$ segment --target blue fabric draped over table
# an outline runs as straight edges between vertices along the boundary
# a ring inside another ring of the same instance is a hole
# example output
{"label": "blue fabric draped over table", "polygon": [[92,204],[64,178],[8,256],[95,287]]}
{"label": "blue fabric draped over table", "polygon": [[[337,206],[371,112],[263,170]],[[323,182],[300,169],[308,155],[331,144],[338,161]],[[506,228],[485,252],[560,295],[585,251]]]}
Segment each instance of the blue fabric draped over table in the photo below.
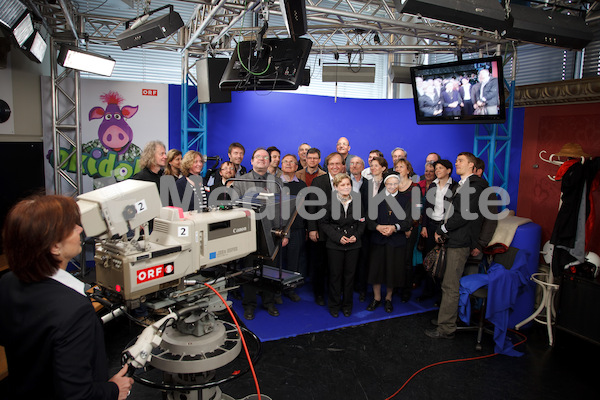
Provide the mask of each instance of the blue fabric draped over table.
{"label": "blue fabric draped over table", "polygon": [[461,280],[459,306],[459,316],[463,322],[470,323],[470,309],[469,295],[481,287],[488,286],[487,304],[485,318],[494,325],[495,352],[512,356],[519,356],[523,354],[513,349],[512,341],[506,339],[506,333],[509,326],[509,316],[513,308],[517,304],[517,300],[522,288],[527,286],[531,274],[528,270],[527,251],[519,250],[511,268],[507,269],[501,264],[493,263],[489,266],[487,274],[475,274],[464,276]]}

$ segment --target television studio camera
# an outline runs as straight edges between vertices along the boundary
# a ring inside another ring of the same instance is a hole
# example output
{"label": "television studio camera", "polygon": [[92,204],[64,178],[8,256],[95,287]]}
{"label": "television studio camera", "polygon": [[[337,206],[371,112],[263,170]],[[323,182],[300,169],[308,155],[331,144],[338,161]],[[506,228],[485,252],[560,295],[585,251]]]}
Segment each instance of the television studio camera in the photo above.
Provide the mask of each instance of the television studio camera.
{"label": "television studio camera", "polygon": [[[123,352],[123,363],[130,365],[130,371],[138,381],[171,393],[186,393],[187,398],[231,398],[221,393],[215,382],[215,371],[233,361],[240,353],[245,342],[232,313],[232,322],[221,320],[214,314],[228,309],[227,294],[240,280],[281,289],[302,284],[302,275],[274,266],[282,242],[295,218],[295,197],[282,194],[255,195],[224,203],[205,212],[185,211],[177,207],[163,207],[157,187],[153,182],[127,180],[77,196],[85,236],[95,238],[95,267],[97,288],[91,297],[99,301],[110,310],[102,319],[106,322],[119,315],[141,310],[148,313],[150,322],[134,343]],[[134,374],[135,370],[157,369],[161,376],[148,378]],[[143,235],[141,231],[148,232],[150,222],[153,228],[150,234]],[[247,331],[252,338],[260,344],[256,336]]]}

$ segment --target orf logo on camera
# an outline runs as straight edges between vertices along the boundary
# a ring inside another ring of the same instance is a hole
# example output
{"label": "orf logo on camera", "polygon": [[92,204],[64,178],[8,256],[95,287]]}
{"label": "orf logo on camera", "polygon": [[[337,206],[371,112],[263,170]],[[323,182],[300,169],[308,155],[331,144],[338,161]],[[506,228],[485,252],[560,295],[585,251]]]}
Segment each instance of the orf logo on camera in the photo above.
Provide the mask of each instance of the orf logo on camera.
{"label": "orf logo on camera", "polygon": [[138,284],[146,282],[166,276],[174,274],[174,263],[167,263],[169,264],[164,264],[143,269],[137,272],[137,282]]}

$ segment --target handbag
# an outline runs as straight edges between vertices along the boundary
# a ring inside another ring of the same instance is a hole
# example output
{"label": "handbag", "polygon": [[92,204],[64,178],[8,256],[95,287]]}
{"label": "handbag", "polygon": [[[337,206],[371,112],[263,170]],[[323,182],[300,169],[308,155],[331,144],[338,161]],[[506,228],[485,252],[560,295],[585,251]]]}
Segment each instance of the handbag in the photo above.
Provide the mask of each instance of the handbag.
{"label": "handbag", "polygon": [[446,267],[446,259],[447,247],[445,243],[439,243],[424,257],[423,263],[426,273],[434,279],[443,279]]}
{"label": "handbag", "polygon": [[474,115],[486,115],[488,114],[487,109],[484,105],[483,107],[480,107],[476,109],[475,108]]}

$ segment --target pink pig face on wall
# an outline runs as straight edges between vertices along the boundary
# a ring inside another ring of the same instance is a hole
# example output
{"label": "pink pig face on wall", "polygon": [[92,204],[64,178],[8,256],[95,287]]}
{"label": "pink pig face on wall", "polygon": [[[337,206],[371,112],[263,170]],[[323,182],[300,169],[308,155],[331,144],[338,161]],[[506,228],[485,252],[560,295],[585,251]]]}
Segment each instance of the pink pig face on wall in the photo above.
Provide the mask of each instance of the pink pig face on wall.
{"label": "pink pig face on wall", "polygon": [[103,146],[108,150],[121,154],[125,153],[129,148],[133,139],[133,132],[127,121],[136,114],[138,110],[138,106],[133,107],[128,105],[121,107],[120,105],[124,99],[116,92],[111,91],[100,96],[100,99],[107,104],[106,108],[97,106],[92,108],[89,113],[89,120],[98,119],[102,118],[98,132],[98,137]]}

